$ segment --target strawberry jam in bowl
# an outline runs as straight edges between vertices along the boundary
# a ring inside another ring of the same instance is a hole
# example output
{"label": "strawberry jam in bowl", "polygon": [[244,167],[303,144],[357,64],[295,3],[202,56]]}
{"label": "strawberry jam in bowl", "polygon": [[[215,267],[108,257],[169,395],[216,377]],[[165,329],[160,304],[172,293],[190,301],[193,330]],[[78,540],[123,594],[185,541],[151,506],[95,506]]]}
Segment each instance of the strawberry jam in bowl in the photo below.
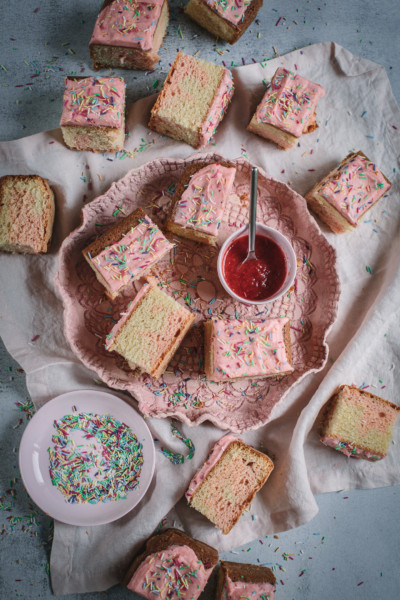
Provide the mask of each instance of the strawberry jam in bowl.
{"label": "strawberry jam in bowl", "polygon": [[287,292],[294,282],[296,271],[296,257],[293,249],[287,238],[278,231],[262,224],[257,222],[256,227],[255,250],[256,258],[245,262],[248,252],[248,224],[234,233],[225,241],[219,253],[217,266],[218,274],[221,284],[228,294],[236,300],[245,304],[256,305],[274,301]]}

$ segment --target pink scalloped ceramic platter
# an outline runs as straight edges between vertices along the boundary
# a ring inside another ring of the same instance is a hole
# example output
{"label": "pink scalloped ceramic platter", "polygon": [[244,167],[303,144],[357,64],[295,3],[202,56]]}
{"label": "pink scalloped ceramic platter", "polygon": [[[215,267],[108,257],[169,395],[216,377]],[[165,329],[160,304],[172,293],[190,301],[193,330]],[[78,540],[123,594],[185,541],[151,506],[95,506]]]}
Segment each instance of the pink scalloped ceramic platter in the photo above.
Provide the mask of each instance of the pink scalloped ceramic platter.
{"label": "pink scalloped ceramic platter", "polygon": [[[282,298],[263,306],[246,306],[233,300],[223,289],[218,279],[216,266],[219,248],[228,236],[247,221],[251,164],[243,158],[232,161],[237,169],[234,186],[219,232],[218,247],[214,248],[172,235],[168,236],[176,245],[169,255],[157,263],[153,270],[166,292],[196,313],[196,323],[187,335],[160,380],[130,370],[118,354],[105,350],[105,338],[139,288],[137,282],[114,301],[108,300],[101,285],[80,252],[110,225],[141,206],[154,222],[163,226],[175,185],[187,165],[195,161],[216,162],[224,159],[216,154],[197,154],[185,159],[157,159],[131,171],[104,194],[84,207],[81,226],[70,234],[61,247],[56,281],[64,304],[64,330],[73,352],[111,388],[128,391],[138,400],[140,412],[149,417],[173,417],[189,425],[197,425],[208,420],[218,427],[237,433],[260,427],[271,419],[273,409],[296,383],[306,375],[321,370],[327,360],[328,350],[326,336],[336,317],[340,289],[336,268],[336,255],[309,214],[304,199],[285,184],[275,180],[259,169],[257,220],[277,229],[289,239],[296,253],[298,267],[294,287]],[[218,384],[206,381],[203,369],[203,321],[212,315],[230,318],[261,319],[285,315],[290,317],[293,373],[281,379],[241,380]]]}

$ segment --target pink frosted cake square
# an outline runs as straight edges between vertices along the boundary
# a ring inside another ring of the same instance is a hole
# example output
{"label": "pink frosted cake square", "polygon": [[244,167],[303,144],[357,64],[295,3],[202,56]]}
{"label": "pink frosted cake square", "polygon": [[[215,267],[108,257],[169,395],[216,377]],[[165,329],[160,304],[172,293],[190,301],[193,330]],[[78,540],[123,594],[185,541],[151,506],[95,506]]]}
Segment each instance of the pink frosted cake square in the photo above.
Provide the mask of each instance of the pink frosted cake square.
{"label": "pink frosted cake square", "polygon": [[82,151],[87,150],[98,152],[114,152],[123,149],[125,134],[125,81],[119,77],[66,77],[63,101],[63,109],[60,124],[65,143],[69,148]]}
{"label": "pink frosted cake square", "polygon": [[95,273],[97,278],[105,288],[108,296],[113,299],[124,290],[134,281],[146,273],[167,253],[174,247],[158,228],[144,212],[140,207],[132,213],[118,222],[83,250],[83,256]]}
{"label": "pink frosted cake square", "polygon": [[286,69],[279,67],[275,73],[270,84],[248,126],[248,130],[274,142],[283,149],[289,149],[295,145],[303,133],[309,133],[315,130],[318,126],[316,122],[316,109],[319,99],[323,97],[325,93],[324,89],[319,85]]}
{"label": "pink frosted cake square", "polygon": [[217,382],[240,378],[260,378],[282,376],[290,373],[294,370],[291,363],[290,326],[288,318],[270,319],[263,321],[222,320],[216,318],[208,320],[205,324],[205,371],[208,380]]}
{"label": "pink frosted cake square", "polygon": [[219,568],[217,585],[216,600],[274,600],[276,582],[276,578],[273,572],[270,568],[260,565],[221,561]]}
{"label": "pink frosted cake square", "polygon": [[225,114],[234,91],[232,75],[228,69],[204,60],[198,59],[179,51],[173,63],[156,102],[151,111],[149,127],[159,133],[187,143],[195,148],[199,148],[207,144],[216,131],[218,126]]}
{"label": "pink frosted cake square", "polygon": [[315,185],[305,197],[310,208],[336,233],[343,233],[347,231],[352,231],[356,228],[361,217],[391,188],[391,184],[374,163],[367,158],[360,150],[359,152],[348,155],[337,168],[332,171],[321,181]]}
{"label": "pink frosted cake square", "polygon": [[183,173],[177,185],[172,201],[166,226],[171,231],[181,236],[210,245],[215,245],[218,233],[228,198],[231,192],[236,172],[236,168],[217,163],[208,164],[202,163],[196,163],[188,166]]}
{"label": "pink frosted cake square", "polygon": [[169,21],[169,9],[167,0],[151,0],[147,1],[139,0],[106,0],[96,21],[89,47],[95,70],[102,68],[154,69],[160,58],[158,53],[163,41]]}
{"label": "pink frosted cake square", "polygon": [[253,21],[262,5],[262,0],[190,0],[185,9],[185,13],[197,23],[215,36],[233,44],[239,39]]}

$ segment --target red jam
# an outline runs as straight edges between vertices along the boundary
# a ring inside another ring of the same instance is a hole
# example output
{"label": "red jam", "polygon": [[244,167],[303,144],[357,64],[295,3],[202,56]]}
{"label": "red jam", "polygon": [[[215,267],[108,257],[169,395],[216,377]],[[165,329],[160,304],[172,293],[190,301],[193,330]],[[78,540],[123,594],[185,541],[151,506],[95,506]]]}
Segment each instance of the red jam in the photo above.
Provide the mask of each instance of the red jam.
{"label": "red jam", "polygon": [[287,272],[286,258],[280,246],[273,240],[265,236],[256,234],[255,245],[255,253],[257,258],[243,264],[248,252],[248,234],[234,240],[225,253],[223,264],[223,273],[226,283],[234,293],[242,298],[253,301],[263,301],[267,300],[280,290],[285,280]]}

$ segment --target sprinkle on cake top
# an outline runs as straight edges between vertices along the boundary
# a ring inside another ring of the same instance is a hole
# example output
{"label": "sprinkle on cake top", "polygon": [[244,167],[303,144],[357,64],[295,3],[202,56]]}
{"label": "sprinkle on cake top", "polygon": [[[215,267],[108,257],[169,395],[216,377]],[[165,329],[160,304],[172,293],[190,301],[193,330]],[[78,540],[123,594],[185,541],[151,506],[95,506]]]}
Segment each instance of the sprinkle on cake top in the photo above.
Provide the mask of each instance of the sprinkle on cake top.
{"label": "sprinkle on cake top", "polygon": [[318,100],[325,95],[325,91],[321,86],[312,82],[301,76],[283,68],[278,68],[256,112],[257,121],[270,124],[291,134],[296,137],[300,137],[307,123],[314,115]]}
{"label": "sprinkle on cake top", "polygon": [[65,126],[71,125],[78,126],[86,126],[109,127],[120,128],[123,122],[125,99],[125,83],[123,78],[117,77],[93,77],[79,78],[67,77],[65,81],[64,101],[60,125]]}
{"label": "sprinkle on cake top", "polygon": [[154,600],[157,596],[162,600],[190,600],[198,598],[208,580],[210,573],[214,565],[205,565],[198,558],[193,549],[188,546],[172,545],[166,550],[148,555],[139,565],[127,586],[129,590],[135,592],[149,600]]}
{"label": "sprinkle on cake top", "polygon": [[152,0],[142,2],[138,0],[114,0],[102,9],[97,19],[90,43],[91,44],[97,44],[140,48],[145,51],[152,50],[154,34],[160,16],[161,10],[164,0]]}
{"label": "sprinkle on cake top", "polygon": [[249,321],[212,319],[212,348],[214,371],[211,376],[212,381],[223,381],[229,378],[267,376],[293,371],[293,367],[289,364],[284,337],[284,327],[289,321],[288,317],[279,319],[269,319],[265,321]]}
{"label": "sprinkle on cake top", "polygon": [[251,3],[251,0],[206,0],[207,5],[211,8],[226,20],[236,25],[242,21],[243,21],[245,11]]}
{"label": "sprinkle on cake top", "polygon": [[341,213],[352,225],[356,226],[359,219],[384,193],[390,189],[391,185],[385,178],[375,164],[371,161],[362,153],[352,154],[343,164],[342,163],[330,177],[323,180],[316,191]]}
{"label": "sprinkle on cake top", "polygon": [[94,257],[89,257],[95,268],[107,283],[112,294],[116,292],[134,278],[147,269],[166,253],[173,246],[148,216],[139,219],[138,225],[132,228],[118,241],[111,246],[107,247]]}
{"label": "sprinkle on cake top", "polygon": [[218,232],[221,222],[227,198],[232,186],[235,175],[236,169],[227,167],[214,163],[201,169],[192,175],[190,181],[177,204],[174,218],[174,222],[185,227],[193,229],[216,236]]}

